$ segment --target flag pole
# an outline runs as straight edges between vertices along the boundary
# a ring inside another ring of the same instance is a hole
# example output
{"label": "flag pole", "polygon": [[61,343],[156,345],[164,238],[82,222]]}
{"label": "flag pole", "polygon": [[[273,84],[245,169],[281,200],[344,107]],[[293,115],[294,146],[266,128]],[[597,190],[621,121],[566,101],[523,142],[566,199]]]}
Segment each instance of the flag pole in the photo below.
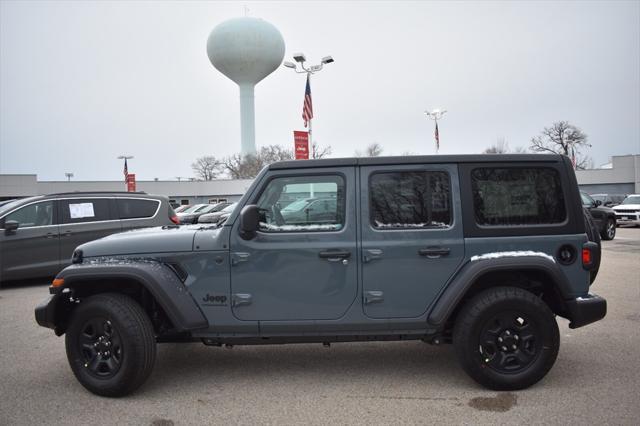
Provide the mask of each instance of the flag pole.
{"label": "flag pole", "polygon": [[[309,118],[308,123],[308,137],[309,143],[311,146],[309,147],[313,146],[312,133],[312,125],[313,115]],[[308,72],[307,75],[308,81],[310,87],[310,82],[311,72]]]}

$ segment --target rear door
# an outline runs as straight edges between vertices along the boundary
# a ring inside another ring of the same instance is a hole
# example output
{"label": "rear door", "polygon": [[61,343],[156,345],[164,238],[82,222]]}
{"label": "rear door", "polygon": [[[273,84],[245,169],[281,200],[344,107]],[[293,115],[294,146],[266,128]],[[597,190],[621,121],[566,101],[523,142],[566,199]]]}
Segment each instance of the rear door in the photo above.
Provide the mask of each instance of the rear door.
{"label": "rear door", "polygon": [[30,204],[13,211],[3,218],[0,223],[11,220],[19,223],[19,228],[13,233],[7,234],[4,229],[0,229],[0,280],[25,279],[54,275],[60,270],[59,259],[59,233],[56,221],[55,200],[49,200]]}
{"label": "rear door", "polygon": [[73,252],[78,245],[118,232],[122,230],[120,221],[117,216],[114,198],[87,197],[83,198],[63,199],[59,200],[60,234],[60,260],[62,265],[68,265]]}
{"label": "rear door", "polygon": [[457,167],[453,165],[418,165],[414,166],[372,166],[362,167],[360,180],[362,211],[361,229],[362,241],[362,274],[364,313],[373,318],[413,318],[423,315],[461,263],[464,256],[464,245],[461,218]]}

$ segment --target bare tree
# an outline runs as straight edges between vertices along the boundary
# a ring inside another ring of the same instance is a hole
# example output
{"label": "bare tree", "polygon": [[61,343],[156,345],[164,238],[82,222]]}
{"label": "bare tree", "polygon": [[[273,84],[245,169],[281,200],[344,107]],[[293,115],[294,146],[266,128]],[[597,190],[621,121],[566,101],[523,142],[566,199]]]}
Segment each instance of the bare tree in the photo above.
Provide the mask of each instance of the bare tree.
{"label": "bare tree", "polygon": [[251,154],[243,156],[239,153],[223,159],[223,166],[231,178],[236,179],[247,179],[254,178],[264,166],[271,164],[278,161],[293,160],[293,151],[277,145],[268,145],[270,146],[261,147],[259,152],[255,155]]}
{"label": "bare tree", "polygon": [[311,145],[311,150],[310,155],[311,159],[319,159],[327,157],[332,154],[332,149],[330,145],[325,147],[321,147],[318,143],[314,141]]}
{"label": "bare tree", "polygon": [[197,158],[195,162],[191,164],[191,166],[197,178],[203,180],[210,181],[216,178],[218,174],[222,171],[222,163],[217,159],[213,156],[202,156],[204,157]]}
{"label": "bare tree", "polygon": [[570,156],[572,147],[575,152],[576,158],[576,169],[586,169],[593,161],[585,154],[581,150],[592,147],[587,141],[587,135],[580,129],[566,121],[554,122],[551,127],[545,127],[540,135],[531,139],[530,149],[537,152],[547,152],[561,154]]}
{"label": "bare tree", "polygon": [[482,154],[505,154],[509,152],[509,147],[508,143],[504,137],[499,137],[494,145],[492,145],[484,150]]}
{"label": "bare tree", "polygon": [[377,157],[381,155],[383,150],[382,146],[379,143],[375,142],[366,147],[364,153],[358,150],[355,151],[354,155],[357,157]]}

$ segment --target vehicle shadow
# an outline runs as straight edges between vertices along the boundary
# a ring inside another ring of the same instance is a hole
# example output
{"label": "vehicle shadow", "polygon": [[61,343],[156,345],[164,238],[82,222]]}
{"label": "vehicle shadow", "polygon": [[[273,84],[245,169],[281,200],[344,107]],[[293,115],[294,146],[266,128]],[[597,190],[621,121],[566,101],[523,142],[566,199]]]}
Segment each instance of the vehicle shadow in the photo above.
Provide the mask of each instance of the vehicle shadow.
{"label": "vehicle shadow", "polygon": [[365,384],[369,382],[378,386],[385,383],[392,386],[408,382],[429,383],[431,387],[442,385],[466,387],[474,386],[473,382],[466,376],[456,361],[451,345],[432,346],[419,341],[402,342],[334,343],[329,349],[319,344],[300,344],[259,346],[236,346],[231,349],[204,346],[200,344],[159,344],[157,363],[145,392],[153,392],[172,384],[185,388],[201,389],[213,386],[217,387],[250,385],[254,386],[263,385],[267,388],[280,385],[311,382],[350,386],[354,383]]}

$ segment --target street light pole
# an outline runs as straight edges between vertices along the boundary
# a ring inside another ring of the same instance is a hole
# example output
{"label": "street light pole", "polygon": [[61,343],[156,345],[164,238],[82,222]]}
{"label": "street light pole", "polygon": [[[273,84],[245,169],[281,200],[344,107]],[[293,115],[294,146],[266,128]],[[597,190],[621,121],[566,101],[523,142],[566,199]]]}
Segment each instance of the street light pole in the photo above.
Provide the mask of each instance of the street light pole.
{"label": "street light pole", "polygon": [[436,150],[436,155],[439,151],[439,132],[437,123],[443,116],[447,111],[447,110],[437,108],[430,111],[428,111],[428,110],[424,112],[427,117],[435,121],[435,130]]}
{"label": "street light pole", "polygon": [[[324,56],[319,64],[306,67],[305,64],[306,60],[306,56],[302,53],[296,53],[293,57],[296,63],[289,62],[285,61],[283,65],[288,68],[293,69],[296,73],[301,74],[306,74],[310,85],[311,75],[312,75],[322,70],[325,64],[333,63],[334,59],[330,56]],[[310,117],[308,121],[308,126],[309,142],[313,147],[312,130],[312,121],[313,117]],[[300,69],[297,68],[297,64],[300,64]]]}

